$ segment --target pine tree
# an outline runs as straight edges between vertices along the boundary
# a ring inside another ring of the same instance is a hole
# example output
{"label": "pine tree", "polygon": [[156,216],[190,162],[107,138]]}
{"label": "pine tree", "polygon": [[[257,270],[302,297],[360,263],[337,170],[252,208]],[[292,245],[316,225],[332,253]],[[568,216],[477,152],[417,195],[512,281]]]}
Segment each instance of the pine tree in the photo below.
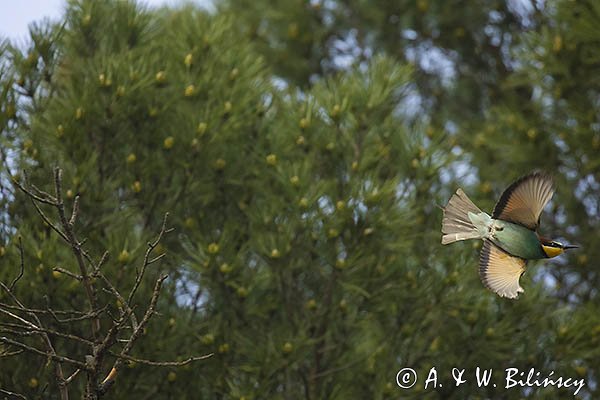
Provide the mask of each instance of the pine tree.
{"label": "pine tree", "polygon": [[[164,236],[152,254],[165,256],[147,268],[132,307],[141,321],[159,276],[168,273],[153,316],[130,355],[138,360],[177,361],[212,353],[210,358],[164,368],[127,360],[106,397],[137,398],[295,399],[525,397],[555,398],[574,394],[572,388],[523,388],[478,387],[473,377],[477,366],[500,373],[510,367],[587,380],[581,395],[593,398],[598,390],[600,324],[594,247],[598,221],[598,130],[596,61],[598,8],[590,1],[558,1],[539,9],[503,2],[474,2],[466,9],[451,2],[223,1],[213,15],[191,5],[151,10],[131,1],[69,1],[63,21],[33,24],[28,46],[0,45],[0,124],[4,166],[1,177],[0,281],[11,286],[23,263],[23,275],[11,291],[29,309],[80,310],[87,298],[80,281],[73,251],[45,222],[19,185],[54,193],[53,168],[63,168],[62,193],[69,214],[78,198],[78,218],[73,229],[95,261],[108,252],[102,274],[126,294],[135,285],[148,245],[162,228],[164,213],[175,232]],[[511,180],[537,167],[550,171],[557,180],[557,193],[542,221],[543,232],[582,245],[582,249],[555,261],[533,262],[521,282],[526,292],[515,302],[499,298],[481,286],[477,273],[479,243],[440,245],[441,206],[459,185],[487,212]],[[58,398],[56,363],[3,340],[0,349],[0,389],[33,397]],[[0,336],[40,348],[40,335],[14,332],[13,301],[5,290],[0,293]],[[107,307],[101,321],[105,329],[124,306],[104,280],[95,279],[98,303]],[[84,363],[91,346],[52,335],[57,352]],[[89,325],[61,324],[49,315],[42,315],[45,326],[91,339]],[[420,381],[409,391],[398,387],[395,374],[404,367],[416,368]],[[87,379],[82,372],[67,385],[71,397],[83,396]],[[437,369],[442,387],[423,389],[431,366]],[[456,388],[450,374],[454,367],[465,369],[468,382]],[[108,354],[102,376],[107,376],[116,357]],[[54,222],[51,207],[40,208]],[[75,370],[61,362],[67,375]]]}

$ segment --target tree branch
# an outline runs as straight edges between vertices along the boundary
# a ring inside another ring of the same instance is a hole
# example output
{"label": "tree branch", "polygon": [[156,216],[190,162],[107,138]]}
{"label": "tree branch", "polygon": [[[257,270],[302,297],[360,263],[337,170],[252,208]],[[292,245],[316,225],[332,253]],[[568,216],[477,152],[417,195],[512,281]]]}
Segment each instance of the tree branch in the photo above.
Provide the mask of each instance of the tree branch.
{"label": "tree branch", "polygon": [[0,341],[5,343],[19,348],[25,351],[35,354],[43,356],[46,358],[51,359],[60,363],[68,363],[84,369],[87,368],[85,364],[79,361],[64,356],[60,356],[53,352],[46,352],[4,336],[0,336]]}
{"label": "tree branch", "polygon": [[154,313],[162,285],[168,276],[164,275],[157,279],[154,288],[149,307],[147,309],[142,319],[136,329],[135,328],[130,337],[121,351],[109,374],[100,385],[98,389],[99,393],[104,393],[111,387],[115,380],[123,361],[123,357],[128,355],[136,341],[143,331],[143,329]]}
{"label": "tree branch", "polygon": [[215,353],[210,353],[202,356],[190,357],[184,360],[180,361],[157,361],[142,359],[127,355],[117,354],[111,351],[110,354],[118,358],[144,365],[166,367],[179,366],[183,366],[195,361],[202,360],[212,357]]}
{"label": "tree branch", "polygon": [[15,398],[27,400],[27,397],[21,394],[17,393],[2,389],[0,389],[0,394],[1,394]]}
{"label": "tree branch", "polygon": [[[0,353],[0,358],[16,355],[26,352],[43,357],[54,363],[55,373],[62,400],[68,400],[67,387],[82,371],[86,372],[85,398],[97,399],[107,392],[114,383],[122,364],[125,360],[153,366],[181,366],[209,357],[213,354],[192,357],[179,361],[155,361],[133,357],[129,354],[156,311],[157,304],[163,284],[168,275],[162,275],[156,279],[150,300],[140,322],[136,318],[133,302],[146,274],[148,266],[161,260],[166,254],[152,255],[153,251],[166,234],[174,230],[167,228],[168,213],[164,215],[161,228],[155,240],[149,242],[140,269],[136,271],[135,281],[127,296],[123,296],[114,283],[103,274],[102,267],[108,262],[109,254],[106,250],[97,262],[83,248],[83,242],[78,240],[74,230],[80,210],[80,196],[75,197],[71,213],[68,218],[62,195],[62,170],[57,167],[54,171],[54,195],[49,194],[29,183],[26,174],[22,184],[14,179],[15,185],[28,196],[42,220],[68,245],[77,262],[79,274],[60,267],[52,269],[79,281],[84,288],[87,299],[87,311],[71,310],[52,310],[48,296],[44,296],[48,306],[44,309],[27,307],[18,299],[13,290],[23,276],[25,268],[24,251],[21,237],[18,244],[21,257],[20,272],[9,286],[0,280],[0,285],[14,304],[0,303],[0,312],[13,320],[0,324],[0,342],[17,349]],[[100,316],[108,309],[109,303],[99,308],[96,291],[98,283],[101,288],[114,296],[119,302],[119,317],[108,316],[111,324],[102,336]],[[83,361],[70,357],[57,354],[52,342],[53,338],[59,338],[85,346],[90,350]],[[91,333],[89,338],[79,334],[79,329],[73,334],[66,329],[74,322],[91,321]],[[70,324],[61,329],[46,328],[39,319],[44,316],[50,316],[57,324]],[[58,222],[54,223],[41,208],[40,203],[52,206],[58,214]],[[100,373],[106,369],[105,360],[108,356],[114,357],[110,371],[100,384]],[[45,349],[39,348],[31,344],[28,338],[42,337]],[[72,365],[76,369],[65,379],[62,368],[64,364]],[[123,344],[119,352],[110,349],[117,344]]]}
{"label": "tree branch", "polygon": [[168,213],[165,213],[162,224],[161,229],[155,241],[148,243],[148,248],[146,251],[143,262],[142,267],[139,273],[137,273],[136,280],[132,289],[127,299],[127,304],[131,304],[133,298],[141,282],[146,270],[147,266],[156,261],[162,257],[162,255],[154,259],[149,261],[150,253],[154,250],[162,238],[164,234],[172,231],[174,229],[167,229],[166,226],[168,215]]}
{"label": "tree branch", "polygon": [[[79,266],[82,283],[85,289],[88,299],[90,311],[97,309],[97,302],[94,288],[89,276],[80,245],[74,234],[72,225],[67,221],[62,196],[62,170],[57,166],[54,171],[55,190],[56,202],[55,206],[58,211],[60,222],[66,237]],[[97,317],[92,320],[92,336],[96,341],[98,338],[98,333],[100,329],[100,321]]]}
{"label": "tree branch", "polygon": [[13,281],[9,287],[11,291],[13,290],[16,284],[22,277],[24,273],[24,253],[22,243],[22,238],[20,235],[18,238],[19,244],[18,242],[18,246],[20,253],[20,270],[18,275]]}

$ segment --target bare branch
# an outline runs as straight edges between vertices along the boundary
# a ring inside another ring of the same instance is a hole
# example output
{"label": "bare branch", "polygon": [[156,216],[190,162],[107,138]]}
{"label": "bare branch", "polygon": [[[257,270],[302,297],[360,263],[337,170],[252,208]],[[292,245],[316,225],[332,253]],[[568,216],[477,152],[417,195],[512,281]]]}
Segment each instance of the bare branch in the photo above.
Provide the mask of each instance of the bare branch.
{"label": "bare branch", "polygon": [[23,326],[23,325],[7,323],[0,323],[0,325],[15,328],[18,330],[3,330],[9,333],[13,333],[13,334],[22,336],[39,335],[45,333],[50,335],[81,342],[87,345],[94,345],[93,342],[80,336],[62,332],[47,328],[36,328]]}
{"label": "bare branch", "polygon": [[34,207],[44,222],[62,238],[65,242],[69,243],[69,241],[65,234],[54,224],[49,220],[49,219],[44,213],[39,206],[34,200],[32,197],[31,201],[34,206]]}
{"label": "bare branch", "polygon": [[144,259],[141,270],[137,275],[136,280],[127,300],[127,304],[131,304],[134,296],[140,284],[145,273],[146,268],[150,264],[149,260],[150,254],[158,244],[162,238],[164,234],[172,231],[172,229],[167,229],[166,226],[169,213],[165,213],[163,220],[162,226],[157,238],[154,242],[148,242],[148,248],[145,254]]}
{"label": "bare branch", "polygon": [[71,383],[72,381],[82,370],[78,368],[67,378],[64,381],[65,386]]}
{"label": "bare branch", "polygon": [[100,314],[106,311],[109,305],[105,305],[105,306],[99,309],[85,313],[82,313],[81,316],[62,319],[59,319],[55,311],[54,311],[49,308],[46,310],[51,314],[55,321],[59,323],[67,323],[86,320],[98,318]]}
{"label": "bare branch", "polygon": [[25,351],[23,350],[16,350],[18,351],[8,352],[4,352],[0,353],[0,358],[5,357],[9,357],[21,354]]}
{"label": "bare branch", "polygon": [[148,265],[150,265],[158,261],[163,258],[166,254],[167,253],[163,253],[148,261]]}
{"label": "bare branch", "polygon": [[[35,322],[35,324],[20,317],[4,309],[0,309],[0,311],[12,316],[29,326],[37,328],[41,328],[42,324],[36,313],[26,312],[27,309],[23,304],[14,294],[12,290],[1,281],[0,280],[0,285],[18,307],[29,315]],[[61,398],[63,400],[68,400],[68,393],[63,383],[64,381],[64,376],[62,370],[62,366],[60,362],[55,362],[55,373],[60,392]],[[38,351],[45,355],[49,359],[53,359],[55,360],[61,357],[57,355],[51,340],[47,333],[42,333],[41,337],[47,349],[47,353],[34,348],[34,352]],[[19,347],[20,342],[13,341],[15,346]],[[24,351],[28,348],[21,347]],[[4,338],[3,339],[11,340],[12,339]]]}
{"label": "bare branch", "polygon": [[101,262],[103,264],[104,255],[98,266],[95,270],[93,274],[94,277],[99,277],[104,284],[107,288],[107,291],[117,298],[120,304],[119,309],[121,314],[121,318],[125,318],[127,316],[130,318],[133,328],[137,328],[137,320],[135,314],[130,306],[121,294],[105,275],[101,271],[99,267]]}
{"label": "bare branch", "polygon": [[163,275],[157,279],[153,292],[151,299],[150,304],[146,311],[142,320],[132,334],[129,341],[125,346],[121,353],[122,354],[128,354],[137,338],[138,338],[146,324],[155,312],[156,305],[159,297],[161,288],[163,283],[168,277],[168,275]]}
{"label": "bare branch", "polygon": [[0,303],[0,307],[3,307],[8,309],[19,310],[29,313],[48,314],[52,313],[58,315],[71,315],[75,314],[82,315],[88,315],[89,313],[82,312],[75,310],[52,310],[44,309],[26,308],[19,306],[15,306],[4,303]]}
{"label": "bare branch", "polygon": [[16,284],[22,277],[24,273],[24,254],[22,242],[22,238],[20,235],[18,238],[19,244],[18,242],[18,246],[20,253],[20,270],[18,275],[13,281],[9,287],[11,291],[13,290]]}
{"label": "bare branch", "polygon": [[[27,326],[32,329],[40,329],[36,325],[29,321],[9,311],[0,308],[0,312],[5,314],[21,322]],[[3,286],[4,286],[4,284],[0,282]]]}
{"label": "bare branch", "polygon": [[0,286],[9,296],[18,307],[19,305],[19,309],[23,309],[25,308],[23,304],[19,301],[13,293],[13,291],[1,281],[0,282]]}
{"label": "bare branch", "polygon": [[68,363],[76,366],[80,368],[86,368],[85,364],[81,362],[64,356],[60,356],[55,353],[46,352],[4,336],[0,336],[0,341],[5,343],[16,347],[28,352],[39,355],[43,356],[46,358],[51,359],[60,363]]}
{"label": "bare branch", "polygon": [[21,394],[17,393],[2,389],[0,389],[0,394],[1,394],[15,398],[27,400],[27,397]]}
{"label": "bare branch", "polygon": [[48,197],[42,197],[37,195],[31,191],[26,188],[16,179],[11,175],[11,181],[23,192],[32,199],[40,203],[56,206],[57,204],[56,199],[55,199],[48,195]]}
{"label": "bare branch", "polygon": [[125,360],[134,362],[145,365],[165,367],[182,366],[189,364],[195,361],[202,360],[212,357],[214,353],[207,354],[202,356],[190,357],[184,360],[180,361],[155,361],[137,358],[132,356],[113,353],[114,352],[110,352],[110,354],[118,358],[121,358]]}
{"label": "bare branch", "polygon": [[79,275],[73,273],[63,268],[59,267],[54,267],[53,270],[54,271],[64,274],[70,277],[79,281],[82,281],[82,277]]}
{"label": "bare branch", "polygon": [[34,189],[37,194],[45,198],[56,200],[54,197],[45,191],[38,188],[34,183],[30,182],[29,177],[26,171],[24,171],[24,174],[26,178],[28,185],[33,189]]}
{"label": "bare branch", "polygon": [[136,341],[143,331],[143,329],[154,313],[163,282],[167,279],[168,275],[163,275],[157,279],[154,288],[150,303],[142,319],[136,329],[132,333],[129,339],[119,354],[119,356],[115,362],[109,374],[100,385],[98,390],[100,393],[104,393],[112,386],[123,361],[123,357],[128,355]]}
{"label": "bare branch", "polygon": [[69,224],[72,228],[73,227],[76,221],[79,211],[79,200],[80,196],[78,195],[77,195],[74,200],[72,214],[71,213],[71,217],[69,220]]}
{"label": "bare branch", "polygon": [[[42,324],[36,313],[28,312],[26,307],[20,302],[9,288],[0,280],[0,285],[17,305],[19,309],[25,312],[33,318],[37,325],[34,324],[15,315],[16,319],[20,320],[27,325],[35,328],[42,327]],[[61,364],[56,362],[55,367],[55,372],[62,400],[68,400],[68,393],[65,386],[63,385],[64,377]],[[44,355],[48,354],[52,357],[57,357],[53,344],[47,333],[43,333],[42,337],[49,353],[43,353]],[[13,315],[13,314],[6,310],[0,309],[2,312]]]}
{"label": "bare branch", "polygon": [[[97,309],[95,290],[89,276],[82,251],[80,245],[75,236],[72,227],[67,220],[62,196],[62,171],[60,168],[56,167],[54,171],[56,206],[61,224],[68,242],[77,261],[79,267],[83,285],[85,289],[88,299],[90,311]],[[100,320],[96,318],[92,320],[92,333],[95,340],[98,339],[98,333],[100,329]]]}
{"label": "bare branch", "polygon": [[[26,307],[16,296],[13,290],[24,274],[24,252],[21,237],[18,244],[21,256],[20,273],[9,286],[0,280],[0,288],[6,292],[14,305],[0,302],[0,313],[10,317],[9,322],[0,323],[0,343],[7,344],[7,350],[0,354],[0,359],[26,352],[43,357],[54,363],[55,376],[62,400],[68,400],[67,386],[80,376],[81,371],[86,372],[85,398],[97,398],[106,393],[114,383],[123,362],[130,361],[152,366],[175,367],[211,357],[212,354],[187,358],[179,361],[156,361],[133,357],[129,355],[151,318],[157,313],[156,309],[162,286],[168,275],[162,275],[157,279],[142,319],[138,322],[135,313],[134,298],[146,274],[148,266],[161,260],[166,254],[152,254],[165,234],[174,231],[167,227],[168,213],[164,215],[161,228],[155,240],[149,242],[140,269],[136,269],[135,281],[127,296],[122,295],[117,286],[106,277],[101,269],[109,260],[109,254],[106,250],[98,261],[82,248],[84,241],[78,240],[74,230],[80,211],[80,197],[76,196],[68,219],[62,192],[62,170],[57,167],[54,171],[54,195],[47,193],[28,182],[26,172],[21,182],[15,180],[15,185],[28,196],[43,222],[58,234],[70,248],[79,269],[76,273],[58,266],[52,269],[81,282],[89,304],[81,310],[52,310],[49,296],[44,296],[47,303],[46,309]],[[57,354],[52,341],[57,338],[79,343],[88,348],[84,361]],[[41,321],[42,316],[51,316],[58,324],[69,324],[81,321],[91,321],[91,334],[84,337],[65,329],[51,329],[44,326]],[[113,316],[108,309],[109,303],[99,308],[96,293],[98,287],[113,295],[119,302],[119,316]],[[51,205],[58,213],[58,221],[53,222],[43,210],[41,204]],[[106,370],[106,358],[112,361],[112,369],[100,383],[101,372]],[[45,349],[29,342],[29,337],[41,337]],[[101,314],[107,312],[107,321],[105,333],[101,333]],[[76,369],[66,378],[63,373],[63,368],[67,363]],[[121,348],[117,350],[110,350],[116,345]]]}
{"label": "bare branch", "polygon": [[108,261],[109,257],[109,252],[107,251],[105,251],[102,256],[100,260],[94,267],[95,271],[93,272],[99,271],[106,262]]}

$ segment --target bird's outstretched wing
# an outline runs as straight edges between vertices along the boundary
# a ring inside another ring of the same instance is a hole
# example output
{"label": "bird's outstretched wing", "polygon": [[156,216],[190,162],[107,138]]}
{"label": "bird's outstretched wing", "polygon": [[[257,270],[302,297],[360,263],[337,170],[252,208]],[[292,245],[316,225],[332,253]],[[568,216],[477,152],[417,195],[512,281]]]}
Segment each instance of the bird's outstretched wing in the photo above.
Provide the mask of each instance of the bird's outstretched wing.
{"label": "bird's outstretched wing", "polygon": [[534,172],[520,178],[512,184],[504,191],[493,212],[492,218],[504,220],[522,225],[532,230],[536,230],[539,224],[539,218],[543,209],[554,193],[554,185],[551,177],[545,173],[539,172]]}
{"label": "bird's outstretched wing", "polygon": [[513,299],[517,297],[519,293],[524,292],[519,283],[520,276],[525,272],[526,260],[511,255],[492,243],[491,241],[486,239],[480,254],[479,273],[481,280],[486,287],[500,296]]}

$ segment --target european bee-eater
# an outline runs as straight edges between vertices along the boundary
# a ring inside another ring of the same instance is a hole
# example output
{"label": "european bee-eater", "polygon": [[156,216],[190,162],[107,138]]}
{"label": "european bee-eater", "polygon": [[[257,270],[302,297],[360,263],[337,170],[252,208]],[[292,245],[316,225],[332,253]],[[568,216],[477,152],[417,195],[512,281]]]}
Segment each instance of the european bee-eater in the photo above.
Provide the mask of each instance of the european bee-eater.
{"label": "european bee-eater", "polygon": [[480,278],[485,286],[502,297],[516,298],[520,292],[524,292],[519,283],[519,279],[525,271],[528,260],[554,257],[575,246],[566,245],[539,236],[537,232],[539,225],[541,212],[554,193],[554,185],[551,177],[545,173],[534,172],[518,179],[505,190],[497,203],[491,216],[479,209],[467,196],[460,187],[449,201],[447,206],[443,209],[442,236],[442,244],[448,244],[465,239],[482,239],[484,243],[480,254],[479,269]]}

